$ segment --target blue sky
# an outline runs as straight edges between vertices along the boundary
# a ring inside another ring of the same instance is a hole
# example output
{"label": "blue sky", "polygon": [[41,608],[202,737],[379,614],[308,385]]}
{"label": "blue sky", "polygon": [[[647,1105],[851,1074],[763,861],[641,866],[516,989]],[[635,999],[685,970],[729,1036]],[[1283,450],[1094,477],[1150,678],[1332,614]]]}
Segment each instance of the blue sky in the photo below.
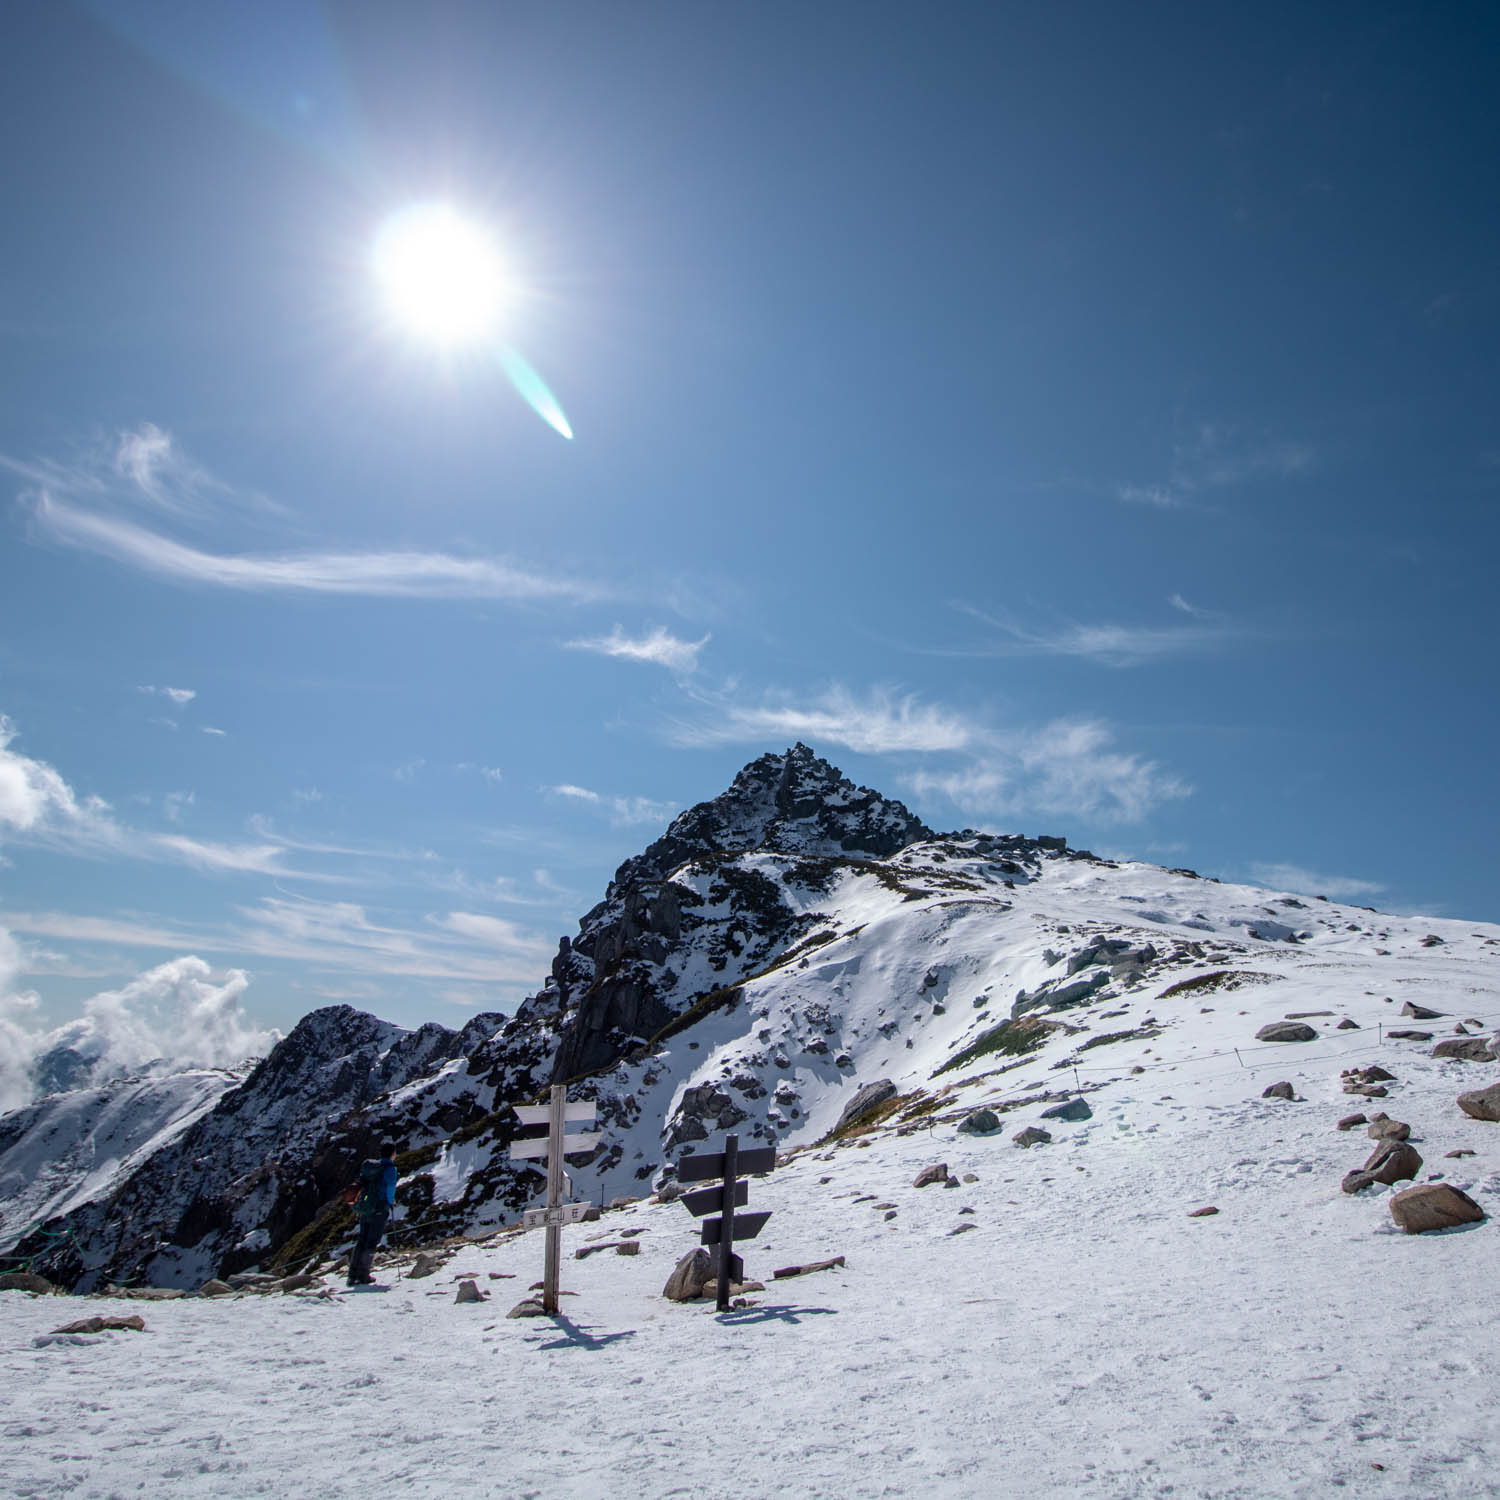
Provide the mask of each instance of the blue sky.
{"label": "blue sky", "polygon": [[[344,998],[404,1024],[514,1004],[622,860],[751,758],[799,739],[936,824],[1064,833],[1077,845],[1404,910],[1495,918],[1497,368],[1496,15],[1484,6],[755,5],[221,4],[96,1],[18,11],[0,59],[0,182],[0,714],[0,985],[12,1030],[61,1022],[99,992],[178,1001],[187,956],[259,1026]],[[506,266],[500,321],[461,349],[434,347],[395,317],[372,261],[381,226],[412,206],[442,202],[486,235]],[[566,412],[571,441],[538,417],[502,365],[517,352]]]}

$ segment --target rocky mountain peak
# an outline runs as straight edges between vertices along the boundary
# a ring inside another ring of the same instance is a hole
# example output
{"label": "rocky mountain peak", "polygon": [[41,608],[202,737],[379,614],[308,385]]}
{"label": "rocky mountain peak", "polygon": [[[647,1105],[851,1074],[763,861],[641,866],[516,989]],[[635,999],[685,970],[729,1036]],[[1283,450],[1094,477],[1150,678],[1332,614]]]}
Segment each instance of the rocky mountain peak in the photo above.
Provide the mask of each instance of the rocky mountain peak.
{"label": "rocky mountain peak", "polygon": [[800,741],[781,754],[767,753],[743,767],[726,791],[679,814],[662,837],[618,869],[610,894],[633,883],[660,879],[697,855],[762,850],[780,853],[828,857],[885,858],[914,842],[935,836],[903,803],[856,784]]}

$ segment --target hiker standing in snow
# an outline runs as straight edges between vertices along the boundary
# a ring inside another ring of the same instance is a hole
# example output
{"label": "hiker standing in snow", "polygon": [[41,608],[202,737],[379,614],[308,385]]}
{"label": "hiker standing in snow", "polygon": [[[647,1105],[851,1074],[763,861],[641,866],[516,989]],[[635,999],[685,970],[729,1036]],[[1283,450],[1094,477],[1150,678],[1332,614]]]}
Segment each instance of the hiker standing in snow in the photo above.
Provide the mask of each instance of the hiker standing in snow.
{"label": "hiker standing in snow", "polygon": [[398,1174],[393,1159],[398,1148],[393,1144],[382,1145],[380,1159],[363,1161],[359,1170],[359,1194],[354,1205],[359,1230],[350,1258],[347,1284],[351,1286],[374,1283],[372,1271],[373,1257],[384,1232],[394,1204]]}

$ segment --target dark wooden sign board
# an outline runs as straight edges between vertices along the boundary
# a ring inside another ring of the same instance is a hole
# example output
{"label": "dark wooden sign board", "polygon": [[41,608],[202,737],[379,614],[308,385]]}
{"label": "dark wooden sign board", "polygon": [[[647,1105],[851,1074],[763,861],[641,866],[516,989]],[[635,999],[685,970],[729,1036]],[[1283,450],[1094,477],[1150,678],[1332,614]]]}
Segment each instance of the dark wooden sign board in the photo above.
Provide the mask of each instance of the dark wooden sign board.
{"label": "dark wooden sign board", "polygon": [[722,1178],[722,1184],[682,1195],[682,1202],[696,1218],[715,1212],[720,1217],[706,1219],[701,1230],[700,1244],[717,1247],[717,1310],[728,1310],[730,1285],[744,1280],[743,1263],[733,1250],[734,1241],[756,1237],[771,1215],[769,1210],[736,1215],[735,1209],[748,1203],[748,1184],[739,1179],[741,1174],[762,1174],[775,1170],[775,1147],[762,1147],[739,1151],[737,1134],[727,1135],[724,1152],[687,1155],[677,1162],[677,1176],[679,1183]]}

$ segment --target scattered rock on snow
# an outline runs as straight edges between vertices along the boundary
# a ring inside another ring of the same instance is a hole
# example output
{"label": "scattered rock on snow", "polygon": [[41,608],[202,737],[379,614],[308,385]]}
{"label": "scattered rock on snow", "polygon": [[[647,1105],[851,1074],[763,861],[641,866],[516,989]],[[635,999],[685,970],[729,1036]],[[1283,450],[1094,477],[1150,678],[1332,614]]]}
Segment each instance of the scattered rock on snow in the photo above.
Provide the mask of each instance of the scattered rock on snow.
{"label": "scattered rock on snow", "polygon": [[1342,1192],[1353,1195],[1365,1190],[1374,1185],[1376,1181],[1374,1174],[1369,1172],[1356,1170],[1346,1174],[1341,1183]]}
{"label": "scattered rock on snow", "polygon": [[1458,1148],[1445,1153],[1446,1158],[1461,1158],[1473,1156],[1476,1154],[1472,1149],[1466,1148]]}
{"label": "scattered rock on snow", "polygon": [[968,1116],[956,1127],[960,1133],[977,1134],[991,1134],[1001,1129],[1001,1120],[991,1109],[978,1109]]}
{"label": "scattered rock on snow", "polygon": [[57,1289],[54,1284],[39,1274],[29,1271],[15,1271],[0,1274],[0,1290],[16,1290],[42,1295],[53,1294]]}
{"label": "scattered rock on snow", "polygon": [[454,1299],[455,1303],[469,1303],[482,1302],[486,1294],[480,1291],[474,1279],[464,1279],[459,1282]]}
{"label": "scattered rock on snow", "polygon": [[1411,1001],[1407,1001],[1401,1006],[1400,1014],[1413,1019],[1428,1021],[1442,1018],[1444,1013],[1423,1006]]}
{"label": "scattered rock on snow", "polygon": [[1421,1042],[1432,1041],[1434,1033],[1430,1032],[1411,1029],[1386,1030],[1385,1035],[1393,1039],[1401,1039]]}
{"label": "scattered rock on snow", "polygon": [[1367,1116],[1362,1113],[1356,1113],[1345,1116],[1338,1121],[1337,1128],[1342,1131],[1349,1130],[1361,1124],[1367,1123]]}
{"label": "scattered rock on snow", "polygon": [[1267,1042],[1302,1042],[1316,1040],[1318,1034],[1314,1028],[1302,1022],[1282,1021],[1271,1023],[1261,1028],[1256,1034],[1256,1040]]}
{"label": "scattered rock on snow", "polygon": [[1484,1220],[1486,1216],[1480,1206],[1464,1192],[1447,1183],[1429,1183],[1408,1188],[1391,1196],[1390,1207],[1393,1221],[1408,1234],[1429,1232]]}
{"label": "scattered rock on snow", "polygon": [[1422,1159],[1419,1153],[1405,1141],[1386,1140],[1380,1143],[1364,1165],[1363,1171],[1372,1175],[1376,1181],[1386,1185],[1391,1185],[1402,1180],[1414,1179],[1422,1166]]}
{"label": "scattered rock on snow", "polygon": [[1484,1089],[1466,1092],[1458,1096],[1457,1102],[1461,1110],[1468,1116],[1483,1121],[1500,1122],[1500,1084],[1496,1084]]}
{"label": "scattered rock on snow", "polygon": [[913,1188],[920,1188],[935,1183],[946,1182],[949,1175],[947,1163],[936,1163],[923,1168],[917,1175],[913,1182]]}
{"label": "scattered rock on snow", "polygon": [[1484,1062],[1495,1061],[1489,1041],[1479,1037],[1468,1037],[1461,1039],[1457,1038],[1441,1041],[1433,1049],[1431,1055],[1435,1058],[1451,1058],[1469,1061]]}
{"label": "scattered rock on snow", "polygon": [[127,1316],[92,1316],[63,1326],[51,1332],[55,1334],[95,1334],[107,1331],[147,1331],[144,1318],[136,1314]]}
{"label": "scattered rock on snow", "polygon": [[203,1283],[198,1289],[198,1296],[210,1298],[234,1295],[234,1289],[225,1282],[216,1278],[211,1278]]}
{"label": "scattered rock on snow", "polygon": [[977,1229],[977,1224],[965,1222],[948,1231],[948,1237],[952,1237],[967,1232]]}
{"label": "scattered rock on snow", "polygon": [[1351,1029],[1359,1029],[1358,1023],[1348,1018],[1343,1018],[1338,1023],[1336,1029],[1346,1030]]}
{"label": "scattered rock on snow", "polygon": [[1051,1133],[1037,1126],[1027,1126],[1012,1137],[1013,1144],[1024,1148],[1028,1148],[1040,1144],[1050,1143],[1052,1139]]}
{"label": "scattered rock on snow", "polygon": [[663,1296],[669,1300],[684,1302],[694,1300],[702,1295],[704,1286],[713,1278],[714,1270],[712,1261],[707,1251],[700,1247],[686,1255],[679,1261],[664,1287]]}
{"label": "scattered rock on snow", "polygon": [[546,1316],[545,1310],[540,1299],[534,1298],[528,1298],[515,1305],[507,1314],[507,1318],[520,1318]]}
{"label": "scattered rock on snow", "polygon": [[978,1174],[971,1172],[962,1174],[962,1183],[974,1183],[979,1181]]}
{"label": "scattered rock on snow", "polygon": [[777,1269],[773,1273],[773,1279],[785,1279],[845,1266],[846,1262],[843,1254],[832,1258],[807,1264],[795,1265]]}
{"label": "scattered rock on snow", "polygon": [[1187,1217],[1204,1217],[1216,1215],[1220,1212],[1217,1207],[1212,1205],[1207,1205],[1189,1212]]}
{"label": "scattered rock on snow", "polygon": [[408,1279],[418,1279],[432,1275],[444,1264],[444,1257],[434,1252],[428,1251],[422,1251],[417,1254],[415,1261],[406,1274]]}
{"label": "scattered rock on snow", "polygon": [[1271,1084],[1264,1090],[1261,1097],[1291,1100],[1295,1098],[1293,1086],[1290,1082],[1282,1081]]}
{"label": "scattered rock on snow", "polygon": [[1080,1096],[1076,1096],[1061,1103],[1048,1107],[1041,1112],[1040,1119],[1056,1119],[1072,1122],[1084,1121],[1092,1117],[1092,1111],[1086,1100]]}
{"label": "scattered rock on snow", "polygon": [[1405,1141],[1410,1137],[1410,1126],[1405,1122],[1395,1120],[1384,1114],[1376,1114],[1369,1123],[1367,1133],[1370,1139]]}

